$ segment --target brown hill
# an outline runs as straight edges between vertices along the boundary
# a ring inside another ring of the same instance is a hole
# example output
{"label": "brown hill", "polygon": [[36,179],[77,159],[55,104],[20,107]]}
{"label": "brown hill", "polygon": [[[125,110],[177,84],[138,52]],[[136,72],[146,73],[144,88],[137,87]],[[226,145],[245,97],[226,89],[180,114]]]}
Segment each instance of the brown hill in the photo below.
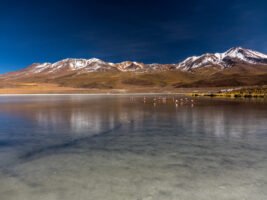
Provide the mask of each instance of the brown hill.
{"label": "brown hill", "polygon": [[182,62],[177,64],[147,64],[129,61],[118,63],[110,63],[95,58],[91,59],[66,59],[53,63],[34,64],[22,70],[5,74],[0,76],[0,87],[16,87],[17,83],[21,84],[26,83],[38,83],[55,84],[62,87],[98,89],[107,89],[156,88],[165,88],[166,90],[178,88],[205,87],[247,86],[256,85],[267,85],[267,55],[250,50],[237,47],[220,54],[204,54],[200,56],[194,56],[186,59]]}

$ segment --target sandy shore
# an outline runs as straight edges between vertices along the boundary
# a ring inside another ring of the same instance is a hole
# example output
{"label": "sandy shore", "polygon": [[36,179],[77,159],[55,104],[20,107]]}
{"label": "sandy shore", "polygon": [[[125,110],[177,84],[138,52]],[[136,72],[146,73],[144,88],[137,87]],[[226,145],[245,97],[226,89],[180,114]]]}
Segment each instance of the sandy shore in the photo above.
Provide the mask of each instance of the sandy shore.
{"label": "sandy shore", "polygon": [[24,84],[18,85],[18,84],[11,86],[0,87],[0,95],[38,95],[45,95],[52,94],[56,95],[77,94],[188,94],[194,92],[216,92],[222,88],[181,88],[161,87],[163,88],[155,87],[131,87],[127,88],[109,89],[87,88],[62,87],[55,84],[41,83],[26,83],[28,84],[22,83]]}

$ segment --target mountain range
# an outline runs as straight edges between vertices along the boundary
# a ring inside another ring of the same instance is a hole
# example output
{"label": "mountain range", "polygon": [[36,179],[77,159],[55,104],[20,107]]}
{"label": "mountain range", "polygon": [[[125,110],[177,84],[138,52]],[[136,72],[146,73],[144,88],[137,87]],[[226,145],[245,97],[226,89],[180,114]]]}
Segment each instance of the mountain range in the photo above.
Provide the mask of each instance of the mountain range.
{"label": "mountain range", "polygon": [[239,47],[235,47],[230,49],[223,53],[208,53],[198,56],[189,57],[179,63],[165,64],[160,64],[156,63],[150,64],[146,64],[139,62],[126,61],[118,63],[107,62],[96,58],[86,59],[73,59],[69,58],[53,63],[35,63],[21,70],[1,75],[0,80],[6,82],[38,82],[55,83],[64,86],[87,88],[113,88],[138,87],[170,87],[174,88],[183,87],[205,87],[253,85],[263,85],[267,84],[267,55],[256,51]]}

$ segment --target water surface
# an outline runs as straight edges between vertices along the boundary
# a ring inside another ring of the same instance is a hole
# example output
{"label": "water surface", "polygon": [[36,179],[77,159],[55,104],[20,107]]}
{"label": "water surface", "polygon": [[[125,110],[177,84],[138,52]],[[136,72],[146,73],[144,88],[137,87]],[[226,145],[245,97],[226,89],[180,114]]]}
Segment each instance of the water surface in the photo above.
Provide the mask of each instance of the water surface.
{"label": "water surface", "polygon": [[171,199],[194,200],[234,200],[239,199],[246,200],[267,200],[267,103],[263,100],[200,99],[188,100],[180,96],[169,96],[166,101],[150,95],[144,100],[144,96],[81,95],[49,96],[0,96],[0,200],[74,200],[140,200],[144,199],[167,200]]}

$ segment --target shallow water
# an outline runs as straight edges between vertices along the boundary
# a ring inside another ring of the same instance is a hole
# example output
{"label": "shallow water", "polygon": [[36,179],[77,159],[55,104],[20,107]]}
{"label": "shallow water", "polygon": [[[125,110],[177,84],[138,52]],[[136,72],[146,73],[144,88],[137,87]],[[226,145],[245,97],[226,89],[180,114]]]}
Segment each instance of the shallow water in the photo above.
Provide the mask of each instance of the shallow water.
{"label": "shallow water", "polygon": [[[162,98],[154,100],[154,96],[147,96],[145,102],[143,96],[81,95],[61,96],[26,96],[0,97],[0,200],[53,200],[57,199],[72,200],[135,200],[150,199],[167,200],[172,199],[193,200],[233,200],[240,199],[267,200],[267,103],[263,100],[198,99],[181,101],[179,96],[168,96],[166,103]],[[176,98],[179,102],[175,106]]]}

